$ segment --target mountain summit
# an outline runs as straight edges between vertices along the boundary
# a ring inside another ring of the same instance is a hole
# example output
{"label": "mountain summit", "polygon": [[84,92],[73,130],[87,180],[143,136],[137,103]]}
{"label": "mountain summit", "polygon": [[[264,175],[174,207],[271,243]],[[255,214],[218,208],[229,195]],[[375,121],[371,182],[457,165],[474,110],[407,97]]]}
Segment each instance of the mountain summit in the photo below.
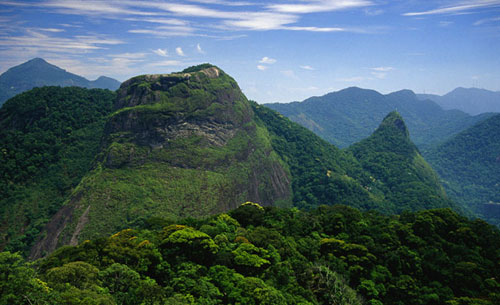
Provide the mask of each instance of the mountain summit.
{"label": "mountain summit", "polygon": [[410,139],[409,132],[400,114],[393,110],[384,119],[377,129],[371,136],[347,148],[359,161],[365,170],[371,174],[371,178],[378,183],[379,188],[385,193],[388,200],[391,204],[397,204],[392,208],[399,212],[406,210],[425,209],[444,207],[452,207],[453,203],[448,199],[440,183],[437,175],[431,167],[420,154],[417,148]]}
{"label": "mountain summit", "polygon": [[120,86],[120,82],[111,78],[102,76],[94,81],[90,81],[85,78],[69,72],[49,63],[41,58],[34,58],[20,65],[11,68],[0,76],[0,105],[10,98],[20,93],[35,87],[50,86],[59,86],[64,87],[69,86],[73,86],[89,88],[97,88],[115,90]]}
{"label": "mountain summit", "polygon": [[82,180],[67,203],[53,217],[46,227],[46,237],[33,248],[32,256],[37,257],[63,244],[76,244],[81,240],[110,234],[126,227],[133,227],[154,216],[159,216],[174,219],[179,216],[203,216],[229,210],[246,201],[255,201],[264,205],[279,204],[291,204],[290,173],[272,147],[268,132],[263,125],[255,120],[251,105],[232,78],[217,67],[205,64],[176,73],[137,76],[123,83],[118,91],[113,112],[106,123],[101,149],[94,167]]}

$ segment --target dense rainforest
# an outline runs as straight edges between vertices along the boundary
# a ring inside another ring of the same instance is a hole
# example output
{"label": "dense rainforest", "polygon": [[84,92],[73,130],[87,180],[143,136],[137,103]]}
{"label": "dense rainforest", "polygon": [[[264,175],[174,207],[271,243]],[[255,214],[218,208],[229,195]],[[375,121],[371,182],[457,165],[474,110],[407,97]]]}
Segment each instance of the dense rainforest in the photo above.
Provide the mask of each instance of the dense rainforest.
{"label": "dense rainforest", "polygon": [[444,187],[451,198],[458,203],[465,206],[493,224],[500,225],[500,113],[489,118],[460,133],[448,140],[425,151],[425,156],[440,175]]}
{"label": "dense rainforest", "polygon": [[14,97],[4,104],[0,110],[0,248],[27,252],[50,217],[62,206],[68,195],[90,168],[98,150],[106,116],[110,113],[115,94],[109,90],[97,89],[92,90],[74,87],[44,87],[31,90]]}
{"label": "dense rainforest", "polygon": [[[123,83],[118,92],[97,89],[46,87],[33,89],[8,100],[0,110],[0,277],[0,304],[406,304],[491,305],[500,303],[500,231],[482,220],[471,220],[457,213],[459,207],[447,197],[436,174],[419,153],[399,112],[388,113],[372,135],[346,149],[340,149],[275,111],[246,99],[234,79],[215,66],[204,64],[171,74],[137,76]],[[497,142],[484,130],[484,138],[490,139],[481,151],[490,158]],[[493,130],[498,121],[485,121],[486,130]],[[456,137],[470,139],[466,131]]]}
{"label": "dense rainforest", "polygon": [[343,205],[321,206],[308,212],[295,209],[264,208],[254,203],[247,202],[234,210],[202,219],[186,218],[175,221],[156,217],[148,219],[142,228],[123,230],[109,237],[86,241],[77,246],[64,246],[46,258],[32,263],[25,262],[18,253],[0,252],[0,304],[274,304],[402,304],[491,305],[500,303],[500,231],[481,220],[469,220],[447,209],[438,209],[402,214],[398,216],[385,216],[375,212],[363,212]]}

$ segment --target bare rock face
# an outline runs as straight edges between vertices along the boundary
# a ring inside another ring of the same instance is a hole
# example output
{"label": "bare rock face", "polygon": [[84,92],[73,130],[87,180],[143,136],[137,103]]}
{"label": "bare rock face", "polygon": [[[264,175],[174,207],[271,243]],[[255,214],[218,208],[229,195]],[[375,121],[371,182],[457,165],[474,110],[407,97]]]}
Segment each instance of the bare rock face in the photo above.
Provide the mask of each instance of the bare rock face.
{"label": "bare rock face", "polygon": [[121,84],[113,112],[107,123],[94,170],[85,177],[77,188],[78,192],[48,224],[46,237],[33,248],[32,258],[36,258],[64,244],[74,244],[82,240],[111,234],[149,217],[201,216],[227,211],[246,201],[258,202],[263,205],[284,204],[291,202],[291,180],[289,171],[272,148],[268,132],[264,125],[256,121],[250,104],[233,79],[218,68],[210,65],[188,68],[181,73],[137,76]]}

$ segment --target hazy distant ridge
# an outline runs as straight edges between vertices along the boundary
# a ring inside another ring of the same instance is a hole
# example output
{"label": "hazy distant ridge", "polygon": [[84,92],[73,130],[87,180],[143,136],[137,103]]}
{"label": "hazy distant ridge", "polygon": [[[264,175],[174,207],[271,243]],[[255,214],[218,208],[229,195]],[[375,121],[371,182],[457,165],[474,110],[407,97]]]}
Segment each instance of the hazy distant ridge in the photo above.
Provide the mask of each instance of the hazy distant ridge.
{"label": "hazy distant ridge", "polygon": [[460,87],[442,96],[431,94],[417,94],[418,99],[429,99],[437,103],[445,110],[452,109],[457,109],[472,115],[475,115],[487,112],[500,112],[500,92],[491,91],[477,88],[464,88]]}
{"label": "hazy distant ridge", "polygon": [[403,90],[384,95],[376,91],[352,87],[318,97],[312,97],[301,102],[266,104],[268,106],[311,130],[329,142],[341,147],[346,147],[369,136],[378,126],[379,122],[391,111],[397,110],[407,123],[411,138],[417,146],[422,147],[440,142],[480,121],[492,114],[486,114],[474,117],[458,110],[444,110],[436,103],[429,99],[421,100],[411,90]]}
{"label": "hazy distant ridge", "polygon": [[0,106],[8,99],[18,94],[35,87],[50,86],[74,86],[88,88],[97,88],[113,90],[119,89],[120,82],[114,79],[104,76],[102,76],[95,80],[91,81],[81,76],[69,72],[47,62],[41,58],[34,58],[20,65],[11,68],[0,76]]}

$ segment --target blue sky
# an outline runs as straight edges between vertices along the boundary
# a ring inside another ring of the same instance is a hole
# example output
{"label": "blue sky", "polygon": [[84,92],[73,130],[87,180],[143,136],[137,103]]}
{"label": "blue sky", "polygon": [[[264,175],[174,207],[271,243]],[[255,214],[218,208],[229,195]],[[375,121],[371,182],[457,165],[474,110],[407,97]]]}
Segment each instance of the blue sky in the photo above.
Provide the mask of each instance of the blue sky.
{"label": "blue sky", "polygon": [[385,93],[405,89],[428,93],[444,94],[457,87],[476,87],[500,91],[500,0],[474,0],[468,1],[446,0],[431,1],[403,0],[281,0],[270,1],[247,0],[89,1],[62,0],[20,1],[0,1],[0,72],[35,57],[40,57],[71,72],[93,79],[101,75],[110,76],[122,81],[139,74],[164,73],[179,71],[191,65],[207,62],[217,65],[236,79],[247,97],[260,103],[293,101],[353,86],[372,89]]}

